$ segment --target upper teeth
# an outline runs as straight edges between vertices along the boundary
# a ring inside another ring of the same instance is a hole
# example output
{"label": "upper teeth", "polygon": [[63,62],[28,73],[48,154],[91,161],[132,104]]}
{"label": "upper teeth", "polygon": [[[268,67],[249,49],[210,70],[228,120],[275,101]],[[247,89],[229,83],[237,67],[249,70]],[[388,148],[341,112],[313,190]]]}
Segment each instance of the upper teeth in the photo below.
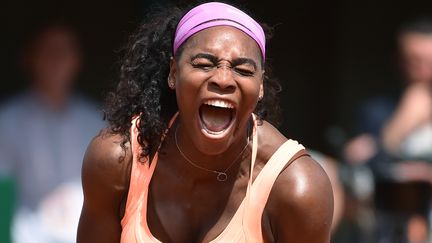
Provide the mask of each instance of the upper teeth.
{"label": "upper teeth", "polygon": [[226,108],[231,108],[231,109],[235,107],[230,103],[222,100],[210,100],[205,102],[206,105],[209,105],[217,107]]}

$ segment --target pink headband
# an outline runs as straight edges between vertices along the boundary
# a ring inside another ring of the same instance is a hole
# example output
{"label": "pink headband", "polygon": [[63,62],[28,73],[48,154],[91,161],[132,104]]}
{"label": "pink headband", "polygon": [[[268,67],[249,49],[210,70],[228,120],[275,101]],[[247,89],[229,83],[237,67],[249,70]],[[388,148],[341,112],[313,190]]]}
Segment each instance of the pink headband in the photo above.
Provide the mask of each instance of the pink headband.
{"label": "pink headband", "polygon": [[217,2],[211,2],[203,4],[197,6],[184,15],[178,24],[175,35],[173,49],[173,53],[175,54],[180,45],[184,43],[190,36],[204,29],[216,26],[226,25],[234,27],[241,30],[255,40],[261,50],[263,58],[265,58],[265,35],[261,26],[253,19],[245,13],[238,9],[230,5]]}

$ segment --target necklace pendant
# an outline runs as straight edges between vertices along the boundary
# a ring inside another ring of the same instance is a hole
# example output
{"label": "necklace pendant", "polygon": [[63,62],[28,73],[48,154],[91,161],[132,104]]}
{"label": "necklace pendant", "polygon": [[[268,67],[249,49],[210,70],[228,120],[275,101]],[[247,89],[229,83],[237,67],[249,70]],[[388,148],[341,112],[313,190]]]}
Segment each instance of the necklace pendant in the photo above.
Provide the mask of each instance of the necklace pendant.
{"label": "necklace pendant", "polygon": [[227,180],[227,174],[224,172],[217,172],[217,180],[221,182],[223,182]]}

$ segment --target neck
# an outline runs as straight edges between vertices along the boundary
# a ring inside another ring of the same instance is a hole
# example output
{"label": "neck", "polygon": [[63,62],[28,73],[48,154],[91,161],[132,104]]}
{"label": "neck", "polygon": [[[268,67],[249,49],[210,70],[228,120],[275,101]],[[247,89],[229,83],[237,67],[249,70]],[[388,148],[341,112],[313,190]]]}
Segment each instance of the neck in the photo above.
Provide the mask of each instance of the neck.
{"label": "neck", "polygon": [[67,104],[67,103],[69,96],[69,92],[65,89],[57,89],[53,88],[45,87],[42,85],[36,85],[35,84],[34,89],[43,102],[51,109],[57,111],[62,110]]}
{"label": "neck", "polygon": [[246,127],[245,130],[244,135],[240,136],[227,150],[220,154],[214,155],[210,155],[200,152],[193,144],[189,138],[188,140],[185,133],[180,130],[179,125],[173,130],[173,139],[176,146],[177,154],[176,160],[181,163],[177,163],[192,175],[187,177],[204,177],[214,181],[223,181],[234,178],[236,173],[238,170],[241,163],[245,158],[248,153],[249,141],[248,133]]}

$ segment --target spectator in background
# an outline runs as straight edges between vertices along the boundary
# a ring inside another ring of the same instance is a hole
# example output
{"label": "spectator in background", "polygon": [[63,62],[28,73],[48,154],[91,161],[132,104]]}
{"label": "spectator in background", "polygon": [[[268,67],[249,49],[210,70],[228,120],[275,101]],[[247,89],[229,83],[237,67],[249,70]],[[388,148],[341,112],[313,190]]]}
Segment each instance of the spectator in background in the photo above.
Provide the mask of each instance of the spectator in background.
{"label": "spectator in background", "polygon": [[431,205],[427,205],[430,200],[432,181],[432,19],[428,19],[406,27],[399,39],[401,46],[405,75],[409,82],[394,112],[383,126],[382,135],[382,143],[385,150],[391,157],[401,160],[394,170],[395,176],[399,181],[406,182],[424,182],[429,184],[428,197],[423,210],[411,218],[408,224],[408,238],[414,238],[409,242],[424,242],[428,235],[427,218],[428,210],[430,215]]}
{"label": "spectator in background", "polygon": [[389,211],[392,215],[386,215],[383,222],[378,222],[382,228],[379,238],[379,242],[425,242],[428,236],[427,217],[427,211],[431,209],[429,205],[432,180],[432,25],[432,19],[419,19],[405,25],[399,32],[398,41],[401,59],[401,66],[406,82],[406,86],[399,101],[394,102],[391,98],[383,97],[365,102],[366,105],[361,107],[361,113],[362,129],[359,135],[347,143],[344,152],[346,161],[352,164],[368,163],[379,181],[376,196],[377,207],[382,211]]}
{"label": "spectator in background", "polygon": [[81,64],[82,56],[77,37],[70,27],[60,24],[54,24],[44,27],[38,31],[25,48],[22,64],[31,84],[27,90],[9,100],[0,107],[0,175],[4,178],[9,178],[15,184],[16,192],[16,203],[12,229],[13,241],[17,243],[24,242],[40,243],[59,242],[76,242],[75,237],[82,201],[80,178],[80,173],[83,155],[90,140],[105,125],[95,104],[75,93],[74,86]]}
{"label": "spectator in background", "polygon": [[386,123],[383,130],[383,142],[385,149],[391,154],[406,159],[422,159],[432,161],[432,21],[414,27],[418,29],[407,29],[400,39],[406,76],[409,83],[394,113]]}

